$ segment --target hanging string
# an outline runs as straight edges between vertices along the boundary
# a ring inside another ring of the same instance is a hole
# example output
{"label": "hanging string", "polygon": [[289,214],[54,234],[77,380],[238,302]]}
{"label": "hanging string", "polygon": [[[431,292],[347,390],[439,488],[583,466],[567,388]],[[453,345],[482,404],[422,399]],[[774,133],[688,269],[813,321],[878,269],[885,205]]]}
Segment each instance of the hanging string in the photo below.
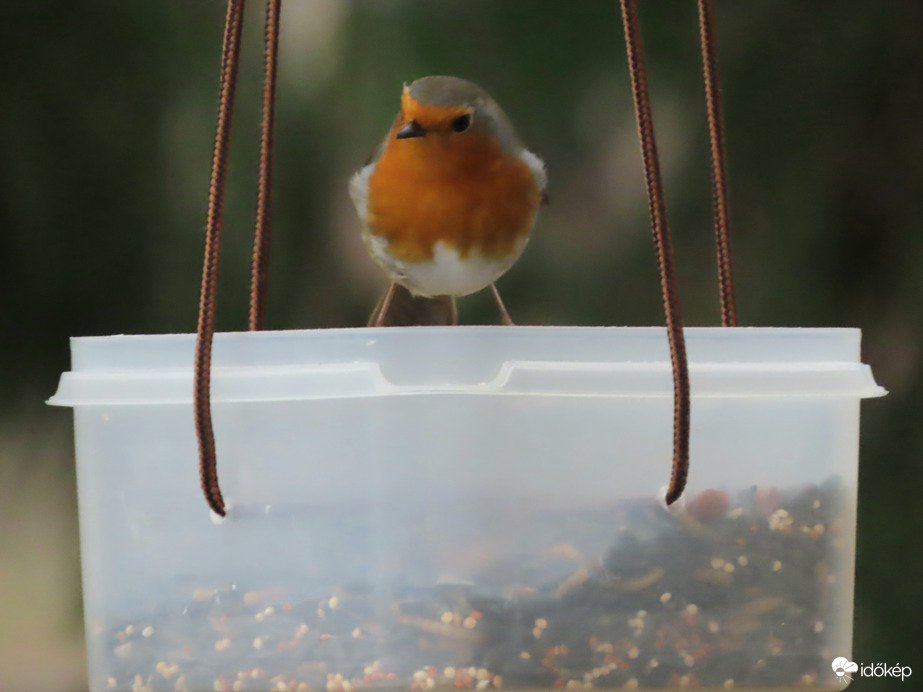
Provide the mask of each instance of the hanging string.
{"label": "hanging string", "polygon": [[225,505],[218,483],[215,445],[211,414],[210,395],[211,348],[213,339],[221,234],[224,217],[224,200],[227,176],[227,168],[234,102],[238,73],[244,0],[229,0],[223,41],[216,134],[209,191],[205,247],[194,365],[194,398],[195,426],[199,444],[201,485],[208,504],[214,512],[221,516],[225,516]]}
{"label": "hanging string", "polygon": [[[210,373],[219,258],[233,109],[239,63],[244,0],[229,0],[223,41],[218,114],[208,206],[205,253],[195,356],[194,387],[195,426],[199,441],[201,486],[211,509],[224,517],[225,506],[218,482],[215,447],[210,408]],[[673,255],[646,79],[646,73],[635,0],[620,0],[655,244],[658,260],[674,378],[674,457],[671,478],[666,497],[667,505],[679,499],[687,482],[689,459],[689,379]],[[271,228],[271,197],[280,0],[267,0],[265,39],[265,61],[258,198],[251,278],[249,327],[252,331],[265,328],[266,279]],[[717,61],[713,0],[698,0],[711,149],[722,324],[729,327],[737,324],[728,228],[726,162]]]}
{"label": "hanging string", "polygon": [[265,313],[268,261],[271,232],[272,175],[273,169],[273,137],[275,117],[275,109],[281,0],[267,0],[264,43],[264,77],[258,193],[255,231],[251,272],[251,282],[249,316],[249,330],[254,331],[263,330],[265,326]]}
{"label": "hanging string", "polygon": [[661,284],[673,371],[674,397],[674,454],[671,478],[666,495],[666,504],[672,504],[681,496],[687,480],[689,463],[690,403],[689,378],[673,254],[664,198],[662,180],[654,133],[636,4],[635,0],[620,0],[623,19],[627,52],[649,203],[649,208],[661,279]]}
{"label": "hanging string", "polygon": [[726,159],[725,143],[718,62],[713,0],[698,0],[698,8],[707,111],[709,128],[713,185],[713,198],[722,326],[731,327],[738,325],[729,237]]}
{"label": "hanging string", "polygon": [[[218,481],[216,453],[211,414],[210,377],[221,234],[223,223],[227,168],[235,94],[240,60],[240,43],[245,0],[229,0],[222,51],[218,115],[208,205],[205,251],[194,368],[194,400],[195,422],[200,454],[200,475],[203,492],[210,508],[218,515],[226,516],[225,505]],[[265,326],[265,305],[267,262],[271,225],[271,196],[277,62],[281,0],[267,0],[265,36],[263,105],[256,224],[252,265],[249,329],[260,330]]]}

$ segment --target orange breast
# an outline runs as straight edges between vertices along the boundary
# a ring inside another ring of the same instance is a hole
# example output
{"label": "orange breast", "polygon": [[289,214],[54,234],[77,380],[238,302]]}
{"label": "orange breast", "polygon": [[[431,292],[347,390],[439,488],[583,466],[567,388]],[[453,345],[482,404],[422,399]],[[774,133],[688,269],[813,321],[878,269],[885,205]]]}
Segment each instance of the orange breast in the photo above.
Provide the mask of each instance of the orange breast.
{"label": "orange breast", "polygon": [[441,241],[456,249],[462,258],[475,251],[490,259],[502,259],[513,253],[518,241],[530,232],[540,200],[540,190],[529,167],[518,157],[505,154],[497,143],[484,136],[431,132],[424,137],[396,140],[392,137],[376,165],[369,182],[369,226],[373,234],[387,240],[389,253],[406,262],[418,262],[432,259],[434,246]]}

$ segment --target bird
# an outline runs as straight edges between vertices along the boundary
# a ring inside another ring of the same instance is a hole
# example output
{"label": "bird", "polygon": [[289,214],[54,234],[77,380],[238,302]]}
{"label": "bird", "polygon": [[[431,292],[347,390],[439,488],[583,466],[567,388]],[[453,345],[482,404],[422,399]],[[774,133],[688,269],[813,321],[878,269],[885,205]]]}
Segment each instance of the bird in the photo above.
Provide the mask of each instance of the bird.
{"label": "bird", "polygon": [[548,201],[545,162],[521,144],[509,119],[497,103],[478,84],[453,76],[426,76],[402,86],[401,107],[389,131],[365,166],[353,175],[348,188],[359,218],[363,244],[374,262],[381,268],[390,283],[369,318],[369,326],[457,325],[456,299],[490,287],[504,325],[514,324],[494,284],[521,256],[530,238],[540,207]]}

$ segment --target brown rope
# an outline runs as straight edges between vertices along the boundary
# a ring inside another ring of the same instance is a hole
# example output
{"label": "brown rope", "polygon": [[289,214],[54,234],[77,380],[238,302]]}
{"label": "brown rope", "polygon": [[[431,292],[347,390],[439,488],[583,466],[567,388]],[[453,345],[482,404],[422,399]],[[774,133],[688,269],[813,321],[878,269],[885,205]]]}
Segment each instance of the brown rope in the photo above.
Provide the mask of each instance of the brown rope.
{"label": "brown rope", "polygon": [[275,109],[281,0],[267,0],[264,43],[264,75],[259,178],[255,234],[252,260],[249,317],[249,330],[254,331],[265,329],[265,313],[268,260],[271,232],[272,175],[273,169],[273,136],[275,116]]}
{"label": "brown rope", "polygon": [[218,483],[215,445],[210,406],[210,384],[211,350],[213,337],[221,234],[224,214],[224,198],[227,176],[227,165],[240,52],[240,43],[243,18],[244,0],[229,0],[227,12],[222,54],[218,113],[208,203],[206,236],[195,355],[194,378],[194,399],[195,425],[199,444],[201,484],[206,500],[213,511],[221,516],[225,516],[225,505]]}
{"label": "brown rope", "polygon": [[666,497],[667,504],[672,504],[681,496],[687,480],[689,461],[690,401],[689,379],[673,255],[650,105],[639,25],[635,0],[620,0],[624,25],[625,37],[645,175],[654,240],[657,252],[673,371],[674,387],[674,455],[672,473]]}
{"label": "brown rope", "polygon": [[726,327],[738,326],[729,237],[726,158],[725,143],[718,62],[713,0],[698,0],[698,7],[706,99],[710,138],[713,187],[713,197],[722,325]]}

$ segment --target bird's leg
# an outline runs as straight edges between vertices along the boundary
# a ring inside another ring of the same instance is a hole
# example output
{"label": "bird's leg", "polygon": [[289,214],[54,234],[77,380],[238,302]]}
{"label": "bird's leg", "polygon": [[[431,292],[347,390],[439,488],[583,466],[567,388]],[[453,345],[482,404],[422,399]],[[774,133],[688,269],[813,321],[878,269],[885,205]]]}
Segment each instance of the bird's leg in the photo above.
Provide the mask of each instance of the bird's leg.
{"label": "bird's leg", "polygon": [[384,326],[384,322],[392,299],[395,291],[396,282],[391,282],[381,302],[377,316],[375,320],[375,326],[380,327]]}
{"label": "bird's leg", "polygon": [[503,324],[509,326],[513,326],[514,324],[504,304],[494,283],[491,283],[490,285],[493,296],[498,306]]}

